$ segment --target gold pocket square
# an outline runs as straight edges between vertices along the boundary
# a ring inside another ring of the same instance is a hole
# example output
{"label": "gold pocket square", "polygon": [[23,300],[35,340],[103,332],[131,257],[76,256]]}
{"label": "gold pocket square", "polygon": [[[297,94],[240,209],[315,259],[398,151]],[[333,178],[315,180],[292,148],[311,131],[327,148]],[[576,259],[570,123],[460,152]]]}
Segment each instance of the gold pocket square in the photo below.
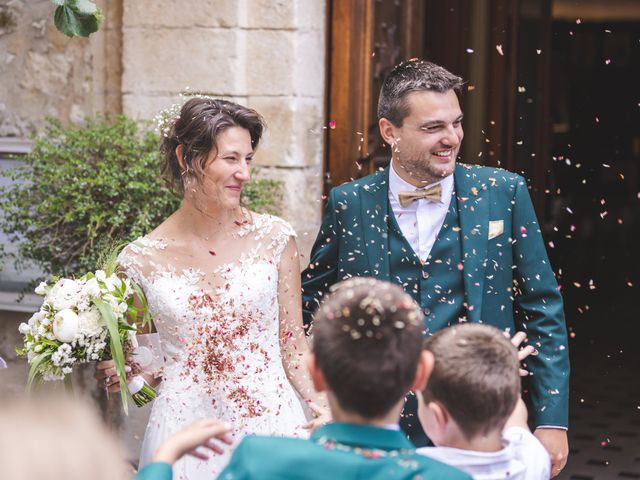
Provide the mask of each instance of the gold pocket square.
{"label": "gold pocket square", "polygon": [[504,221],[502,220],[496,220],[494,221],[489,221],[489,225],[488,238],[490,240],[502,234],[504,230]]}

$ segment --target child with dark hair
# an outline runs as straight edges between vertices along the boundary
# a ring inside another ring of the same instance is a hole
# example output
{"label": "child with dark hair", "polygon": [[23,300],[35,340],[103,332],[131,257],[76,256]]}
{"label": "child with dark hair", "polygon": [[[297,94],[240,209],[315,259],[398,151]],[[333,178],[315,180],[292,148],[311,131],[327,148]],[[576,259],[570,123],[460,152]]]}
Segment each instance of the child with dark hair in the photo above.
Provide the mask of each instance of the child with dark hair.
{"label": "child with dark hair", "polygon": [[[319,428],[307,439],[248,436],[242,440],[219,479],[356,479],[465,479],[470,477],[454,468],[420,455],[399,428],[398,422],[407,391],[423,389],[432,368],[432,356],[422,349],[422,315],[416,303],[398,286],[367,278],[355,278],[337,284],[315,315],[312,353],[308,361],[308,368],[316,390],[326,392],[334,421]],[[150,479],[143,470],[137,479]]]}
{"label": "child with dark hair", "polygon": [[476,479],[489,480],[496,479],[533,480],[548,479],[550,475],[550,458],[545,448],[530,431],[527,425],[527,410],[520,396],[519,356],[513,344],[496,328],[481,324],[462,324],[439,331],[425,341],[425,349],[434,356],[434,367],[427,385],[419,396],[418,414],[423,428],[436,447],[425,447],[418,450],[421,454],[455,466],[472,475]]}

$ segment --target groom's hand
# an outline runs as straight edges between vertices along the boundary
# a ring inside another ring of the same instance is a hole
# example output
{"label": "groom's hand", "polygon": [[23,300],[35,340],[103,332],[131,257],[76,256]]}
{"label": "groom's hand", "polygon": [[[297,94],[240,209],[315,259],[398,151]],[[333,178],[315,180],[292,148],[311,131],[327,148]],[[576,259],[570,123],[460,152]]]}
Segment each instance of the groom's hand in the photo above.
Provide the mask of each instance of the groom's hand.
{"label": "groom's hand", "polygon": [[534,434],[547,450],[551,459],[551,476],[554,477],[559,474],[566,464],[569,451],[567,433],[567,431],[559,428],[537,428],[534,433]]}

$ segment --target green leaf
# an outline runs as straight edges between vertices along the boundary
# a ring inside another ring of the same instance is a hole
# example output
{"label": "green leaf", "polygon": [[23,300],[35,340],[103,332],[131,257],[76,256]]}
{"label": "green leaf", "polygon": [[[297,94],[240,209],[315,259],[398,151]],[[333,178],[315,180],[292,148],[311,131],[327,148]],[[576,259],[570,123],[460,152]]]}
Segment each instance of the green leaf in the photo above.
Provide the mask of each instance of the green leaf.
{"label": "green leaf", "polygon": [[[94,9],[89,13],[87,9],[92,2],[85,1],[79,2],[66,0],[64,4],[57,7],[54,14],[54,23],[57,29],[66,35],[70,37],[78,36],[83,37],[87,37],[98,30],[102,21],[102,15],[95,5],[93,5]],[[79,3],[83,10],[78,7]]]}
{"label": "green leaf", "polygon": [[49,358],[53,353],[48,351],[47,352],[43,352],[34,357],[30,364],[27,382],[27,391],[30,391],[32,384],[36,377],[40,375],[40,368],[43,362]]}
{"label": "green leaf", "polygon": [[100,299],[94,299],[93,302],[97,307],[107,326],[109,333],[110,348],[111,354],[117,370],[120,384],[120,390],[122,403],[124,412],[128,415],[128,399],[127,395],[128,389],[126,383],[125,360],[119,329],[118,321],[109,305]]}

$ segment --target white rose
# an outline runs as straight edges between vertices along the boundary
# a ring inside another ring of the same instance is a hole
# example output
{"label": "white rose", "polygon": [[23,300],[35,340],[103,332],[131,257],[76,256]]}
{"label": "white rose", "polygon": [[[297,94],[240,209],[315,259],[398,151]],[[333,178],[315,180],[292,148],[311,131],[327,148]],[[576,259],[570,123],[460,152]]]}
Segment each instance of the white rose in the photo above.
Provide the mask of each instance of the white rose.
{"label": "white rose", "polygon": [[80,333],[86,336],[93,336],[99,334],[100,332],[106,325],[99,312],[96,308],[92,308],[82,312],[78,316],[78,329]]}
{"label": "white rose", "polygon": [[71,342],[74,338],[79,328],[79,318],[77,314],[70,309],[64,309],[57,313],[54,318],[53,325],[53,333],[58,340],[62,342]]}
{"label": "white rose", "polygon": [[45,282],[41,282],[35,289],[35,293],[39,295],[44,295],[47,293],[48,287],[47,283]]}
{"label": "white rose", "polygon": [[81,289],[79,284],[74,280],[64,278],[60,280],[52,287],[47,296],[47,300],[49,300],[55,310],[58,311],[68,309],[76,304]]}

